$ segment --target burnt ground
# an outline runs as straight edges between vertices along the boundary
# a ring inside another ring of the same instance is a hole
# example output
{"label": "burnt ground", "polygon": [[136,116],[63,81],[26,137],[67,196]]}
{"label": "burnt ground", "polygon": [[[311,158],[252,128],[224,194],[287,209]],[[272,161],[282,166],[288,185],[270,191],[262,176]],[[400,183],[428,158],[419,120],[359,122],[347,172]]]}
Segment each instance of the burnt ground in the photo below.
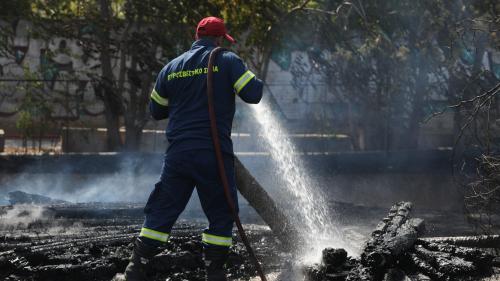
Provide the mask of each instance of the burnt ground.
{"label": "burnt ground", "polygon": [[[0,208],[0,280],[111,280],[116,273],[123,272],[132,250],[132,243],[139,231],[142,221],[142,206],[133,204],[80,204],[44,207],[32,205],[18,205]],[[173,231],[171,239],[164,251],[154,259],[151,265],[151,280],[168,280],[172,281],[191,280],[204,280],[201,253],[202,249],[200,235],[205,226],[204,222],[180,220]],[[278,270],[280,258],[279,245],[268,228],[259,225],[251,224],[246,226],[247,232],[259,258],[266,261],[266,268],[269,272]],[[247,262],[247,254],[237,237],[228,262],[230,280],[246,280],[255,275],[253,266]]]}
{"label": "burnt ground", "polygon": [[[142,204],[116,203],[87,203],[83,204],[66,204],[49,206],[23,205],[0,207],[0,280],[111,280],[115,273],[122,272],[126,265],[132,249],[132,243],[138,232],[142,221]],[[164,251],[153,260],[150,272],[150,280],[189,281],[203,280],[200,234],[207,224],[199,218],[195,217],[188,220],[180,220],[173,231],[171,239]],[[255,215],[250,215],[243,219],[247,222],[245,228],[257,255],[263,262],[266,272],[275,276],[274,280],[292,280],[287,273],[293,261],[290,255],[282,251],[279,242]],[[331,207],[341,222],[343,234],[361,247],[364,240],[375,227],[377,223],[388,211],[384,208],[371,208],[347,204],[333,203]],[[468,226],[459,212],[445,212],[425,211],[416,212],[415,217],[425,218],[429,236],[471,235],[475,231]],[[235,241],[228,264],[229,280],[251,280],[256,275],[253,266],[249,263],[246,251],[235,233]]]}

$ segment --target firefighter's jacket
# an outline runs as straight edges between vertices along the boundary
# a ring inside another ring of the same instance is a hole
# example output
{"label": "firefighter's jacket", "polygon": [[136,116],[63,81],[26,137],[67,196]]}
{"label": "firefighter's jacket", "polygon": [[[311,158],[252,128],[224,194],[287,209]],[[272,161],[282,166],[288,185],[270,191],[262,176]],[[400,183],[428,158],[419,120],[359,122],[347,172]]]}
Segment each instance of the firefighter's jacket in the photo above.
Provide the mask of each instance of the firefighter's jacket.
{"label": "firefighter's jacket", "polygon": [[[193,43],[191,49],[168,63],[158,75],[156,83],[151,95],[150,110],[153,117],[158,120],[169,118],[166,134],[169,144],[168,151],[183,151],[197,149],[214,149],[210,133],[210,126],[208,110],[207,89],[206,83],[210,51],[216,47],[214,43],[209,40],[201,39]],[[246,103],[257,103],[262,99],[263,84],[245,65],[235,53],[226,51],[218,54],[213,66],[214,103],[221,147],[224,152],[233,153],[233,146],[230,138],[233,118],[235,113],[235,99],[237,95]]]}

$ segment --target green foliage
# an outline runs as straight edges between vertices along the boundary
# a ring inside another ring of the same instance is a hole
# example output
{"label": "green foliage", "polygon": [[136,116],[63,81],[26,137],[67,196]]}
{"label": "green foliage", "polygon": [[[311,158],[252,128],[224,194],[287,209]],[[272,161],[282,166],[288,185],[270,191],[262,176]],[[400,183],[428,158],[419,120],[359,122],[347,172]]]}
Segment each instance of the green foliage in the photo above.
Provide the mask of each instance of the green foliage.
{"label": "green foliage", "polygon": [[30,6],[31,1],[27,0],[6,0],[4,1],[0,1],[0,19],[8,19],[23,18],[29,15],[31,8],[31,4]]}
{"label": "green foliage", "polygon": [[[427,118],[431,108],[438,102],[454,103],[478,94],[481,88],[493,84],[496,79],[482,69],[483,54],[489,48],[495,48],[495,29],[493,25],[498,16],[488,1],[440,1],[426,0],[420,1],[400,0],[378,1],[355,1],[347,2],[331,0],[314,1],[303,11],[295,19],[289,30],[284,31],[284,38],[289,41],[308,42],[310,46],[295,48],[306,52],[311,68],[298,67],[303,63],[298,61],[292,68],[296,79],[304,80],[315,74],[321,74],[337,102],[348,104],[351,114],[346,118],[353,130],[351,134],[355,139],[357,129],[363,130],[366,138],[364,149],[383,149],[416,148],[420,124]],[[466,84],[474,84],[474,76],[485,83],[466,88]],[[458,91],[464,88],[468,91]]]}
{"label": "green foliage", "polygon": [[[222,17],[226,20],[231,33],[242,43],[237,46],[239,54],[248,58],[254,58],[257,51],[262,54],[270,54],[269,48],[276,43],[277,31],[269,32],[300,1],[229,1],[225,0],[205,1],[185,0],[181,1],[161,0],[35,0],[30,1],[24,16],[33,23],[33,35],[48,41],[56,37],[60,37],[77,41],[83,52],[82,57],[100,61],[88,67],[86,71],[77,70],[77,75],[90,77],[94,82],[94,89],[98,98],[102,99],[106,112],[108,135],[108,147],[114,151],[120,146],[118,132],[121,117],[124,117],[127,131],[139,131],[148,119],[146,110],[151,87],[157,74],[164,64],[189,48],[194,39],[195,27],[201,18],[211,15]],[[253,67],[259,70],[264,69],[268,61],[268,56],[264,55],[252,62]],[[31,112],[25,111],[20,127],[30,127]],[[42,70],[46,79],[54,76],[49,62]],[[16,8],[14,4],[8,10]]]}
{"label": "green foliage", "polygon": [[[147,89],[153,83],[155,75],[165,63],[187,49],[193,41],[195,26],[201,18],[211,15],[222,17],[226,20],[231,34],[240,42],[233,48],[250,63],[250,67],[264,77],[271,57],[284,68],[292,71],[296,78],[294,86],[299,87],[312,75],[321,74],[334,96],[333,101],[347,104],[350,109],[349,121],[353,128],[361,127],[373,133],[372,140],[387,140],[389,135],[399,140],[399,144],[378,141],[367,146],[372,149],[397,148],[411,147],[418,136],[418,127],[436,102],[454,102],[477,94],[478,87],[468,87],[464,93],[456,90],[464,87],[465,83],[481,72],[481,55],[487,50],[500,49],[499,28],[499,4],[492,0],[455,1],[441,0],[420,0],[354,1],[330,0],[303,1],[221,0],[206,1],[184,0],[19,0],[0,3],[0,8],[8,21],[24,17],[34,22],[34,32],[42,38],[62,37],[78,41],[86,58],[100,60],[88,73],[81,73],[96,81],[96,91],[115,118],[126,117],[126,126],[139,126],[146,121],[145,105],[149,94]],[[292,51],[301,51],[307,54],[293,61]],[[491,79],[481,75],[482,82]],[[397,124],[391,128],[384,124]],[[109,71],[112,67],[121,71]],[[103,75],[95,75],[96,69]],[[43,69],[50,74],[51,69]]]}
{"label": "green foliage", "polygon": [[[30,82],[24,83],[19,86],[19,92],[24,94],[19,105],[19,117],[16,123],[16,127],[22,131],[24,140],[25,139],[42,136],[50,126],[52,121],[51,115],[53,110],[49,99],[47,99],[43,90],[43,83],[37,81],[35,82]],[[28,69],[25,69],[24,74],[26,80],[34,80],[38,77]]]}

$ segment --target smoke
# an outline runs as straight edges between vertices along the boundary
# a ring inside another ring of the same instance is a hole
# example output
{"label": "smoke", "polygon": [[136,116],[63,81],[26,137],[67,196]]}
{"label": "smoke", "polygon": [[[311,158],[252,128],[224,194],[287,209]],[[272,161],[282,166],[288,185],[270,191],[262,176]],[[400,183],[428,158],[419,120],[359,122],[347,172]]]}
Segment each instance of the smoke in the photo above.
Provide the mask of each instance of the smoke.
{"label": "smoke", "polygon": [[[28,167],[21,174],[9,175],[3,175],[3,179],[1,183],[2,189],[0,192],[0,197],[6,197],[8,192],[16,190],[47,196],[55,199],[59,199],[76,203],[83,202],[145,202],[159,177],[160,169],[158,169],[158,174],[150,173],[142,173],[136,170],[132,160],[126,157],[120,162],[118,170],[112,173],[108,174],[101,173],[97,174],[81,174],[74,170],[62,171],[58,173],[42,173],[35,167]],[[162,164],[158,162],[158,167]]]}
{"label": "smoke", "polygon": [[[104,203],[123,202],[145,204],[159,177],[161,172],[162,159],[161,155],[153,156],[145,160],[137,155],[121,155],[115,159],[120,162],[117,168],[109,169],[111,173],[86,173],[100,161],[99,156],[92,156],[86,164],[79,160],[75,166],[74,159],[67,160],[67,163],[57,163],[58,167],[66,167],[55,173],[43,173],[38,165],[25,168],[21,174],[0,174],[0,199],[0,206],[11,204],[8,200],[8,193],[17,190],[28,193],[41,195],[74,203],[80,203],[99,202]],[[197,196],[193,195],[180,218],[189,219],[206,220]],[[249,212],[245,205],[241,209],[253,219],[257,216],[254,211]]]}
{"label": "smoke", "polygon": [[[76,221],[76,222],[64,220],[58,220],[55,216],[55,212],[46,206],[27,204],[21,204],[0,208],[0,231],[28,230],[35,227],[39,232],[42,228],[44,233],[50,235],[58,235],[62,234],[67,235],[76,234],[80,234],[84,228],[83,223]],[[26,235],[35,235],[38,231],[28,231]]]}
{"label": "smoke", "polygon": [[63,225],[55,222],[46,229],[44,233],[51,235],[59,235],[63,234],[66,235],[81,234],[84,229],[84,227],[83,223],[79,222],[73,222],[72,224],[68,225]]}
{"label": "smoke", "polygon": [[50,211],[50,210],[43,206],[31,205],[14,205],[12,208],[0,210],[0,230],[6,230],[23,228],[27,228],[31,225],[37,223],[46,223],[54,219],[54,213]]}

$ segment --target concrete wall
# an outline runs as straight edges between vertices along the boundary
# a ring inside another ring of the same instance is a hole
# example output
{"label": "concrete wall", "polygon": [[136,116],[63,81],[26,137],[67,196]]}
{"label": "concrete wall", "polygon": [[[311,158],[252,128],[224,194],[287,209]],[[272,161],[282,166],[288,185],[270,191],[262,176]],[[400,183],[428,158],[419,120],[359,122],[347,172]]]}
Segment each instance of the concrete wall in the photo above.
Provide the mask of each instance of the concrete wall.
{"label": "concrete wall", "polygon": [[[63,129],[61,137],[62,143],[61,147],[63,152],[68,153],[95,152],[99,152],[106,151],[106,134],[107,130],[104,128],[86,128],[70,127]],[[324,134],[290,134],[289,136],[296,147],[299,153],[316,153],[333,152],[350,150],[350,140],[346,135]],[[232,138],[235,152],[242,154],[251,154],[268,152],[267,148],[263,146],[265,142],[261,136],[247,133],[233,133]],[[162,153],[166,151],[168,144],[164,130],[156,130],[144,129],[138,152],[153,152]],[[122,139],[124,139],[125,129],[121,130]]]}
{"label": "concrete wall", "polygon": [[[72,127],[68,128],[64,128],[61,137],[62,145],[61,147],[63,152],[68,153],[95,152],[101,152],[106,151],[106,140],[107,130],[104,128],[79,128]],[[168,144],[165,135],[165,131],[157,130],[151,130],[143,130],[143,133],[139,147],[139,152],[165,152],[166,148]],[[121,128],[120,132],[123,141],[125,137],[125,130]]]}
{"label": "concrete wall", "polygon": [[61,147],[63,152],[97,152],[106,151],[106,129],[88,128],[63,128],[62,137],[62,143]]}

